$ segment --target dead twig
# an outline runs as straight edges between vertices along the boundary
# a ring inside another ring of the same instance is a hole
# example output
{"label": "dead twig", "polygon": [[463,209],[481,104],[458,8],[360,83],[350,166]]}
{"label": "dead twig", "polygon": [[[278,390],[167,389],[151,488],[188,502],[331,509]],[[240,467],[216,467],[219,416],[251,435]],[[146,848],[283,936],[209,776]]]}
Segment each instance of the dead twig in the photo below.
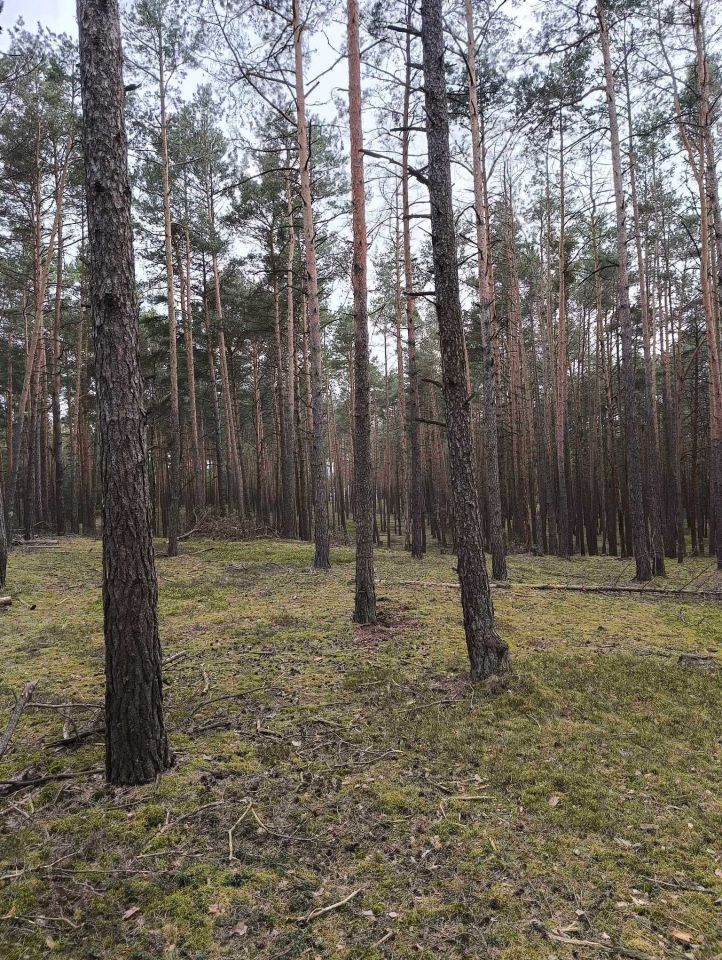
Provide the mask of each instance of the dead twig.
{"label": "dead twig", "polygon": [[26,684],[22,694],[18,699],[11,715],[10,720],[0,740],[0,758],[2,758],[7,749],[22,714],[32,697],[37,681],[33,681]]}
{"label": "dead twig", "polygon": [[241,824],[253,807],[252,803],[249,803],[244,811],[228,831],[229,863],[236,859],[234,853],[233,840],[233,836],[236,829]]}
{"label": "dead twig", "polygon": [[451,795],[448,800],[461,801],[485,801],[496,800],[497,798],[491,795],[458,794],[460,795]]}
{"label": "dead twig", "polygon": [[297,919],[297,922],[305,924],[310,922],[319,917],[342,907],[356,897],[363,890],[359,887],[346,897],[334,903],[322,908],[317,908],[306,915]]}
{"label": "dead twig", "polygon": [[203,805],[171,822],[166,822],[160,830],[150,838],[142,848],[141,853],[145,851],[151,843],[170,830],[174,829],[183,822],[188,820],[196,816],[200,813],[205,810],[223,805],[223,801],[215,801]]}
{"label": "dead twig", "polygon": [[629,947],[618,941],[599,941],[570,937],[566,935],[548,930],[540,921],[533,921],[531,926],[548,939],[554,942],[564,944],[573,947],[585,947],[590,949],[601,950],[614,955],[626,957],[630,960],[652,960],[648,955]]}
{"label": "dead twig", "polygon": [[202,709],[211,704],[227,700],[238,699],[254,692],[266,691],[272,689],[265,686],[256,686],[236,693],[219,696],[202,702],[196,705],[190,712],[187,718],[189,719]]}
{"label": "dead twig", "polygon": [[16,600],[29,610],[36,610],[36,603],[30,604],[24,600],[17,594],[14,599]]}
{"label": "dead twig", "polygon": [[449,705],[455,704],[463,702],[463,698],[455,698],[453,699],[448,698],[427,702],[423,702],[404,707],[399,709],[398,713],[414,712],[434,707],[434,706]]}
{"label": "dead twig", "polygon": [[386,942],[394,936],[395,931],[389,929],[383,936],[372,945],[374,949],[375,948],[380,946]]}
{"label": "dead twig", "polygon": [[288,841],[301,841],[312,842],[318,839],[317,835],[309,837],[301,836],[297,833],[290,835],[283,834],[273,830],[259,817],[252,805],[250,811],[253,817],[262,829],[272,836]]}

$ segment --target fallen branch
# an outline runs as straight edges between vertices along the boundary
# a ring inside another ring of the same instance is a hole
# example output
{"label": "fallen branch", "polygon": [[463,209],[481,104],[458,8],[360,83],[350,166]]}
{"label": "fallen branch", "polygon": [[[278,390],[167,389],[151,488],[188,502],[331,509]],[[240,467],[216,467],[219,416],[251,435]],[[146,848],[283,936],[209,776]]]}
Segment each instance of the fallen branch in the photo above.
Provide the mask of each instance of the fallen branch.
{"label": "fallen branch", "polygon": [[194,527],[180,535],[178,538],[181,541],[188,539],[195,533],[198,531],[207,517],[207,513],[205,511],[199,519],[197,514],[194,513],[195,523]]}
{"label": "fallen branch", "polygon": [[37,681],[33,681],[26,684],[22,694],[16,703],[5,731],[0,739],[0,758],[2,758],[7,749],[22,714],[32,697]]}
{"label": "fallen branch", "polygon": [[9,607],[12,603],[12,596],[6,596],[4,597],[0,597],[0,607]]}
{"label": "fallen branch", "polygon": [[570,937],[566,935],[548,930],[541,922],[537,921],[531,924],[534,929],[553,942],[564,944],[573,947],[585,947],[590,949],[601,950],[611,954],[625,957],[631,960],[652,960],[648,955],[629,947],[622,943],[611,940],[607,942]]}
{"label": "fallen branch", "polygon": [[[376,584],[383,584],[387,586],[412,586],[427,587],[447,589],[459,589],[459,582],[428,581],[406,580],[377,580]],[[503,581],[499,582],[495,581],[490,581],[491,588],[509,590],[512,585],[508,582]],[[352,583],[355,581],[348,581]]]}
{"label": "fallen branch", "polygon": [[239,692],[220,696],[206,700],[196,705],[187,716],[188,720],[202,709],[207,706],[218,702],[241,698],[248,694],[261,691],[270,690],[271,688],[264,686],[255,686]]}
{"label": "fallen branch", "polygon": [[319,917],[335,910],[343,906],[352,900],[361,892],[362,888],[358,888],[346,897],[336,902],[325,907],[313,910],[308,914],[303,917],[299,918],[297,922],[302,923],[308,923]]}
{"label": "fallen branch", "polygon": [[73,780],[104,773],[104,769],[99,767],[85,770],[81,770],[75,773],[65,773],[51,774],[32,779],[22,779],[22,777],[18,777],[7,780],[0,780],[0,796],[5,796],[24,789],[28,787],[38,787],[52,782]]}
{"label": "fallen branch", "polygon": [[[638,594],[659,597],[681,598],[693,600],[722,600],[722,591],[699,591],[684,589],[670,589],[629,585],[596,585],[536,583],[519,583],[513,585],[507,582],[490,581],[490,586],[496,589],[516,589],[521,588],[529,590],[571,592],[598,594]],[[416,586],[428,588],[459,589],[459,582],[392,580],[394,581],[376,581],[391,586]]]}
{"label": "fallen branch", "polygon": [[28,540],[20,538],[15,538],[12,545],[16,547],[35,547],[58,546],[58,539],[48,538],[33,538]]}
{"label": "fallen branch", "polygon": [[90,726],[78,730],[70,736],[65,737],[48,742],[48,747],[56,747],[64,749],[72,749],[87,740],[91,739],[96,736],[101,737],[105,732],[105,725],[98,726],[92,723]]}
{"label": "fallen branch", "polygon": [[185,652],[180,652],[172,655],[168,657],[163,659],[163,668],[166,668],[175,663],[188,657],[188,654]]}
{"label": "fallen branch", "polygon": [[531,590],[548,591],[566,591],[570,592],[604,594],[625,593],[648,595],[659,597],[681,598],[696,600],[722,600],[722,591],[698,591],[683,589],[672,589],[627,585],[596,585],[590,586],[570,584],[522,584],[526,588]]}
{"label": "fallen branch", "polygon": [[459,801],[492,801],[498,798],[492,795],[470,794],[460,794],[458,795],[451,795],[448,800]]}
{"label": "fallen branch", "polygon": [[72,709],[83,710],[96,710],[101,711],[105,709],[103,703],[79,702],[63,702],[59,703],[43,702],[35,702],[29,705],[32,709],[55,711],[53,710],[68,710]]}

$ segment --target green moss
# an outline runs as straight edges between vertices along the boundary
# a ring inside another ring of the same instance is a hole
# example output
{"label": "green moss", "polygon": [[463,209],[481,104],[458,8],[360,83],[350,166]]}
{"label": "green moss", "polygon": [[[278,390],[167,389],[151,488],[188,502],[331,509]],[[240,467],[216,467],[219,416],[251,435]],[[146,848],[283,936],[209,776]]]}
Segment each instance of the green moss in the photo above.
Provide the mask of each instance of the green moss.
{"label": "green moss", "polygon": [[[129,791],[103,786],[101,737],[69,750],[48,746],[62,736],[62,713],[26,710],[3,764],[8,776],[32,766],[37,775],[73,775],[1,800],[0,877],[0,921],[0,954],[13,960],[170,957],[192,960],[311,955],[346,958],[476,956],[521,960],[561,953],[529,926],[532,920],[560,929],[583,920],[583,936],[617,938],[655,960],[673,953],[670,930],[681,927],[700,939],[693,954],[701,959],[719,954],[721,771],[718,742],[722,700],[719,670],[693,670],[677,664],[679,651],[705,652],[722,660],[722,610],[713,604],[652,601],[639,596],[533,592],[524,584],[559,581],[606,583],[631,576],[631,568],[611,558],[510,558],[512,588],[494,596],[499,626],[512,645],[515,673],[501,688],[470,687],[456,590],[424,583],[454,583],[453,558],[430,553],[420,564],[401,551],[376,551],[382,626],[362,630],[351,623],[353,550],[337,549],[329,573],[312,572],[312,545],[279,541],[186,542],[178,559],[158,558],[164,656],[182,655],[165,670],[166,715],[177,763],[159,782]],[[0,614],[3,666],[0,699],[5,708],[30,675],[40,677],[37,700],[103,703],[100,542],[69,539],[52,552],[16,551],[10,559],[9,586],[36,609],[17,603]],[[716,575],[705,558],[669,570],[668,587],[698,576],[715,590]],[[361,888],[355,900],[305,926],[298,919]],[[389,928],[394,938],[373,947]],[[81,726],[92,712],[72,715]]]}

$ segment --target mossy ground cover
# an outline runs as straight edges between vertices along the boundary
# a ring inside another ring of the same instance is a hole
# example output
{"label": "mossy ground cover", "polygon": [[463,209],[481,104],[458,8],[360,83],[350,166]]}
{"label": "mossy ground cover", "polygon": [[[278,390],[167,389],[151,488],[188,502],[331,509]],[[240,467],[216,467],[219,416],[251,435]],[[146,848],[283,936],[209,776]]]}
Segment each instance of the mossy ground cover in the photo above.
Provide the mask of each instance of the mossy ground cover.
{"label": "mossy ground cover", "polygon": [[[337,548],[330,574],[312,573],[310,545],[279,542],[187,542],[179,559],[159,558],[161,629],[166,659],[166,708],[176,765],[158,783],[130,790],[104,786],[102,737],[86,736],[72,750],[57,741],[91,724],[104,695],[99,542],[76,539],[44,551],[18,550],[10,560],[9,585],[17,599],[0,617],[2,725],[24,682],[37,678],[36,708],[26,710],[0,770],[3,781],[21,772],[39,782],[0,797],[0,956],[7,958],[153,958],[415,958],[722,957],[722,610],[719,604],[618,595],[534,592],[532,582],[626,583],[632,566],[610,559],[510,558],[512,589],[495,593],[499,627],[512,646],[515,672],[507,682],[469,685],[457,591],[442,585],[453,582],[453,557],[433,555],[416,564],[400,550],[377,551],[381,624],[364,629],[351,624],[353,552]],[[722,589],[709,558],[671,566],[667,586]],[[353,895],[344,906],[309,919],[309,914]],[[678,662],[684,652],[712,658]],[[79,703],[66,712],[41,706]]]}

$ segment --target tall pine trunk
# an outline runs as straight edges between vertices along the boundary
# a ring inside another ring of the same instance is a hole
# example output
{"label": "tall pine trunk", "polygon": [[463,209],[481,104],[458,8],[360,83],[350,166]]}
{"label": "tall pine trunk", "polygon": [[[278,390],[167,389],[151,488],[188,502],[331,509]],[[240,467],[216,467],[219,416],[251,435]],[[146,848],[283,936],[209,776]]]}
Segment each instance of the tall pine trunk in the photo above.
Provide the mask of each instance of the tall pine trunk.
{"label": "tall pine trunk", "polygon": [[556,379],[555,436],[558,491],[558,555],[563,558],[569,557],[571,541],[569,515],[569,502],[566,471],[567,443],[566,432],[567,408],[567,373],[568,359],[567,336],[566,276],[565,235],[565,166],[564,161],[563,112],[559,110],[560,135],[560,207],[558,327]]}
{"label": "tall pine trunk", "polygon": [[508,577],[502,515],[501,491],[499,471],[496,381],[492,343],[492,305],[493,293],[489,280],[489,273],[483,162],[478,99],[476,57],[472,0],[465,0],[465,9],[467,36],[466,63],[469,85],[469,106],[471,131],[476,237],[483,381],[484,439],[485,464],[484,481],[489,523],[489,537],[492,559],[492,574],[495,579],[504,581]]}
{"label": "tall pine trunk", "polygon": [[353,435],[356,536],[356,563],[354,621],[363,624],[376,623],[376,603],[373,560],[374,476],[371,447],[369,346],[367,292],[367,248],[363,143],[358,0],[348,0],[347,13],[348,23],[349,104],[351,183],[353,222],[353,253],[352,276],[354,307],[354,358],[355,400],[353,413],[354,427]]}
{"label": "tall pine trunk", "polygon": [[328,511],[327,440],[327,420],[323,374],[323,365],[315,230],[312,203],[311,172],[311,157],[306,116],[302,42],[303,24],[300,11],[300,0],[292,0],[293,16],[293,38],[295,62],[295,84],[301,196],[302,203],[310,349],[310,373],[312,388],[312,404],[313,420],[311,454],[313,481],[315,554],[314,566],[317,570],[330,568],[330,545]]}
{"label": "tall pine trunk", "polygon": [[169,437],[170,457],[168,516],[168,556],[177,556],[178,547],[180,504],[180,424],[178,378],[177,335],[174,282],[172,225],[170,201],[168,138],[164,52],[164,40],[162,32],[159,38],[159,83],[161,138],[162,187],[164,220],[164,235],[169,345],[170,411]]}
{"label": "tall pine trunk", "polygon": [[454,531],[467,647],[473,681],[504,672],[510,667],[508,646],[497,633],[484,555],[481,521],[473,455],[469,396],[467,390],[465,362],[465,342],[460,301],[454,214],[452,200],[448,112],[445,71],[442,0],[424,0],[422,7],[422,31],[424,86],[429,164],[429,186],[436,307],[438,321],[454,519]]}
{"label": "tall pine trunk", "polygon": [[[62,299],[64,259],[63,219],[61,211],[59,218],[56,267],[56,282],[52,336],[52,411],[54,474],[54,510],[56,531],[60,536],[66,533],[64,490],[64,474],[65,468],[62,439],[61,400],[61,352],[60,331],[62,312]],[[59,182],[56,186],[56,203],[62,211],[63,198],[58,189]]]}
{"label": "tall pine trunk", "polygon": [[[701,228],[703,257],[703,286],[707,287],[706,295],[709,305],[707,312],[707,338],[710,374],[710,464],[711,518],[714,522],[714,542],[710,541],[710,553],[716,556],[718,570],[722,568],[722,364],[720,360],[720,318],[722,314],[722,217],[712,129],[713,124],[710,92],[710,71],[705,42],[702,0],[694,0],[692,11],[693,30],[695,42],[699,130],[700,176],[704,183],[704,199],[701,204],[702,218]],[[713,267],[716,254],[716,284]]]}
{"label": "tall pine trunk", "polygon": [[[416,310],[414,300],[410,224],[409,174],[411,65],[411,33],[407,31],[405,57],[405,80],[403,97],[401,178],[402,194],[402,220],[407,333],[409,400],[407,409],[409,445],[408,452],[409,501],[410,519],[410,544],[412,558],[421,559],[424,551],[424,529],[423,478],[420,433],[420,409],[419,382],[416,353]],[[407,28],[410,32],[411,5],[409,3]]]}
{"label": "tall pine trunk", "polygon": [[106,665],[105,731],[107,780],[114,784],[136,784],[151,781],[171,764],[163,717],[162,660],[158,628],[156,571],[151,533],[151,507],[143,412],[129,180],[128,176],[120,24],[117,0],[78,0],[80,74],[83,109],[90,263],[90,290],[94,329],[103,506],[103,588]]}
{"label": "tall pine trunk", "polygon": [[617,310],[622,342],[622,387],[625,411],[628,509],[627,515],[631,530],[631,540],[636,569],[636,579],[643,582],[652,579],[652,568],[648,548],[642,484],[641,457],[635,381],[635,361],[630,309],[626,207],[622,174],[622,159],[610,47],[606,0],[597,0],[597,13],[600,29],[600,42],[604,64],[606,96],[610,130],[617,233],[618,277],[618,306]]}

